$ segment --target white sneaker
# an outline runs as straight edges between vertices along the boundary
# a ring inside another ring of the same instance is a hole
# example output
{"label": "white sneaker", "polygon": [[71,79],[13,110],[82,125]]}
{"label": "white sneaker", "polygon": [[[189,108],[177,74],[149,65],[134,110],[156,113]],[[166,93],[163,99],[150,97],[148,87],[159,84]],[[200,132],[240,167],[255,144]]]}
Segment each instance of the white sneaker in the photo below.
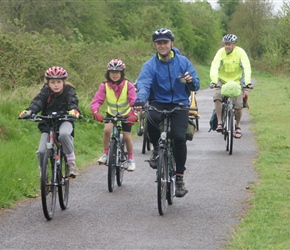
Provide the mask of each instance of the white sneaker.
{"label": "white sneaker", "polygon": [[105,154],[104,154],[96,161],[101,165],[106,165],[107,163],[108,156]]}
{"label": "white sneaker", "polygon": [[79,175],[77,167],[75,163],[76,162],[69,162],[67,163],[68,167],[68,172],[69,170],[68,176],[74,178],[78,175]]}
{"label": "white sneaker", "polygon": [[128,171],[134,171],[136,167],[135,165],[135,161],[134,160],[130,160],[130,158],[127,162],[128,165],[127,170]]}

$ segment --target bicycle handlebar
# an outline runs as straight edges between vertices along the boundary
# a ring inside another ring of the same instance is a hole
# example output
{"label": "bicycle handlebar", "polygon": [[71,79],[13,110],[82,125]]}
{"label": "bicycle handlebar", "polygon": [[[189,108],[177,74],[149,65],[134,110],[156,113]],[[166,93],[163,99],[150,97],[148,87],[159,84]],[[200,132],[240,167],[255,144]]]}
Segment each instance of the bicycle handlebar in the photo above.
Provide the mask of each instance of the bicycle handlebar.
{"label": "bicycle handlebar", "polygon": [[[254,88],[254,84],[250,84],[246,85],[244,84],[240,86],[242,87],[240,88],[245,89],[253,89]],[[221,86],[218,85],[213,83],[210,83],[210,88],[221,89]],[[250,85],[252,86],[249,86]]]}
{"label": "bicycle handlebar", "polygon": [[[69,121],[73,121],[77,120],[77,118],[68,114],[69,113],[62,113],[52,112],[52,114],[50,115],[39,115],[33,114],[29,117],[25,118],[17,118],[19,119],[28,120],[36,122],[39,122],[43,120],[56,120]],[[81,116],[80,117],[81,119]]]}
{"label": "bicycle handlebar", "polygon": [[169,114],[175,112],[173,111],[182,110],[187,110],[198,111],[198,108],[196,108],[188,107],[184,105],[180,105],[175,107],[171,110],[160,110],[153,106],[149,106],[148,109],[149,110],[154,110],[160,113]]}
{"label": "bicycle handlebar", "polygon": [[107,117],[103,118],[103,122],[105,122],[110,123],[110,122],[114,124],[118,122],[120,122],[129,123],[125,117],[118,115],[114,117]]}

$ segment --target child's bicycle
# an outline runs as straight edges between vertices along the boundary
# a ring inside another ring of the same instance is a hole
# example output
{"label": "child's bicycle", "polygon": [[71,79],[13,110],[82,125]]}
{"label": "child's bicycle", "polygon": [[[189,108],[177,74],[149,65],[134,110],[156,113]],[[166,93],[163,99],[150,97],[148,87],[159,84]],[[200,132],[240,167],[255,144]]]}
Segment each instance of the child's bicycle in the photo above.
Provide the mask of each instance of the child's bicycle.
{"label": "child's bicycle", "polygon": [[62,210],[66,209],[68,204],[69,190],[69,179],[74,177],[68,176],[68,168],[66,156],[62,150],[62,146],[58,140],[58,129],[59,121],[75,121],[77,118],[61,113],[53,112],[52,114],[47,116],[39,115],[35,115],[30,118],[23,118],[26,120],[37,122],[44,120],[49,124],[50,128],[49,140],[46,145],[47,149],[45,155],[41,160],[41,167],[40,165],[41,175],[40,179],[41,187],[41,194],[42,206],[44,215],[47,220],[51,220],[54,215],[56,205],[57,189],[58,189],[59,204]]}
{"label": "child's bicycle", "polygon": [[113,192],[115,184],[115,175],[117,182],[118,186],[122,186],[124,172],[127,168],[127,153],[122,132],[122,122],[128,123],[126,118],[120,115],[116,115],[115,117],[107,117],[103,119],[103,122],[109,123],[113,123],[113,129],[110,140],[107,164],[108,168],[108,188],[109,192]]}

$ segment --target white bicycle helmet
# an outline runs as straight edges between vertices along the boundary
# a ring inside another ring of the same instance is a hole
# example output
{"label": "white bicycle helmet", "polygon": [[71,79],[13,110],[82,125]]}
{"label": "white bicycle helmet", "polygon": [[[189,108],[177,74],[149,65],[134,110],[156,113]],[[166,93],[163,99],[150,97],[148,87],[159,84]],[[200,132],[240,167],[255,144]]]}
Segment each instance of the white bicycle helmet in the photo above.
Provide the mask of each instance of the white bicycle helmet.
{"label": "white bicycle helmet", "polygon": [[238,38],[237,37],[236,35],[232,34],[228,34],[224,36],[222,40],[223,43],[236,43]]}

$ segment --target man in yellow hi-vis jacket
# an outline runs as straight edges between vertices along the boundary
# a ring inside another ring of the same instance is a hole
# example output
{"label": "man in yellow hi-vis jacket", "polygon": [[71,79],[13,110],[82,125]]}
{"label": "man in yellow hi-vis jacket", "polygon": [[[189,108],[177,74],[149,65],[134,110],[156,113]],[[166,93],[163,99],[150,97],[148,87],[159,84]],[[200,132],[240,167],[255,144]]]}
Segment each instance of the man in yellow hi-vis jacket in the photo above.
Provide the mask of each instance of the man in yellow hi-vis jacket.
{"label": "man in yellow hi-vis jacket", "polygon": [[[212,83],[211,85],[212,89],[215,85],[223,86],[221,85],[225,84],[230,81],[240,82],[241,85],[246,85],[250,88],[254,88],[251,82],[251,67],[249,59],[245,51],[240,47],[236,46],[237,40],[237,36],[233,34],[226,34],[223,38],[224,47],[218,50],[212,62],[210,70],[210,78]],[[222,132],[222,121],[221,117],[222,109],[222,100],[221,89],[216,88],[213,98],[214,104],[218,120],[218,126],[216,130],[218,132]],[[237,99],[235,105],[236,115],[235,138],[241,138],[242,134],[241,132],[240,123],[242,115],[243,103],[243,91]]]}

